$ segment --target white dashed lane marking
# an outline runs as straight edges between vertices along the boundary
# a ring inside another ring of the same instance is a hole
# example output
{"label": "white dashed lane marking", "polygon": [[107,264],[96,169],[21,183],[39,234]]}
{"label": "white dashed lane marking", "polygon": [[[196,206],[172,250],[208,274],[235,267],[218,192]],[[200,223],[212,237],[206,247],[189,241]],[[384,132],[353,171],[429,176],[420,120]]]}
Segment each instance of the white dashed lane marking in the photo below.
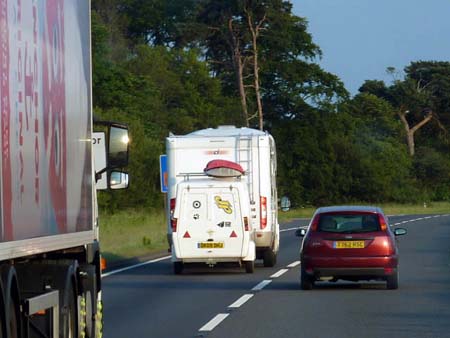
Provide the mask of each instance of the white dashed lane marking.
{"label": "white dashed lane marking", "polygon": [[222,313],[218,314],[206,324],[201,328],[200,327],[199,331],[211,331],[224,320],[229,316],[229,313]]}
{"label": "white dashed lane marking", "polygon": [[293,268],[299,265],[300,263],[300,261],[296,261],[286,266],[289,268]]}
{"label": "white dashed lane marking", "polygon": [[288,269],[282,269],[280,270],[274,274],[269,277],[271,278],[277,278],[279,277],[288,271]]}
{"label": "white dashed lane marking", "polygon": [[227,307],[232,308],[239,308],[241,306],[254,296],[254,294],[245,294],[236,301]]}
{"label": "white dashed lane marking", "polygon": [[261,290],[272,282],[272,280],[264,280],[258,284],[254,287],[253,286],[252,291],[257,291]]}

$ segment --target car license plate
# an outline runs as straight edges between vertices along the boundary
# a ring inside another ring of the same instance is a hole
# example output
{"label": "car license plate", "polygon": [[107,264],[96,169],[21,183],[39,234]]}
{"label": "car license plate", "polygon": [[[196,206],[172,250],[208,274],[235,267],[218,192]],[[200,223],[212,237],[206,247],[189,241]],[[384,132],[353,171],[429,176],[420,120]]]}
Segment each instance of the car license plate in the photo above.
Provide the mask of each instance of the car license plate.
{"label": "car license plate", "polygon": [[203,249],[220,249],[224,248],[224,243],[222,242],[202,242],[198,243],[198,248]]}
{"label": "car license plate", "polygon": [[364,248],[364,241],[335,241],[334,244],[334,248],[341,249],[355,249]]}

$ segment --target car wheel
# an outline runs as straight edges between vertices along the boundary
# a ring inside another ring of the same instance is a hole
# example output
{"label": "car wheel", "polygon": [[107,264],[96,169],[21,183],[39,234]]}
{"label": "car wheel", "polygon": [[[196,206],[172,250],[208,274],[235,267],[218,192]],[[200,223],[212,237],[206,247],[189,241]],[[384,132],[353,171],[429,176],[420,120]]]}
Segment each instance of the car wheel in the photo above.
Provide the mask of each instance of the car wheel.
{"label": "car wheel", "polygon": [[175,261],[177,262],[173,262],[173,268],[174,274],[178,274],[177,275],[182,273],[184,266],[183,262],[179,261]]}
{"label": "car wheel", "polygon": [[303,268],[301,268],[300,281],[301,281],[300,285],[302,290],[310,290],[313,288],[314,282],[312,278],[313,277],[310,277]]}
{"label": "car wheel", "polygon": [[386,278],[387,284],[387,289],[398,289],[399,279],[399,275],[398,268],[395,273],[391,275]]}
{"label": "car wheel", "polygon": [[245,267],[246,273],[253,273],[254,271],[254,266],[255,268],[254,261],[244,261],[244,265]]}

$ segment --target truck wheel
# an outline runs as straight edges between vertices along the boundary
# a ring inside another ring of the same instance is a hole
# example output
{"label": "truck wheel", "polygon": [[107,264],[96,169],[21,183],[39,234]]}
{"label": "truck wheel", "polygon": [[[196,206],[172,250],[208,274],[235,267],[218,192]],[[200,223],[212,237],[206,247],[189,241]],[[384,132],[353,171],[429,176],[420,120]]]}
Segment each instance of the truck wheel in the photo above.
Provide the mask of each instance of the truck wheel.
{"label": "truck wheel", "polygon": [[173,262],[173,266],[174,274],[176,274],[177,275],[182,273],[184,266],[183,262],[179,261],[175,261],[177,262]]}
{"label": "truck wheel", "polygon": [[97,298],[98,292],[97,285],[96,266],[88,264],[80,267],[80,270],[85,273],[81,278],[81,284],[83,296],[82,303],[84,306],[85,315],[81,322],[85,325],[80,328],[85,332],[87,338],[95,338],[95,329],[96,325],[95,321],[95,315],[97,312]]}
{"label": "truck wheel", "polygon": [[244,265],[245,267],[246,273],[253,273],[254,271],[254,266],[255,268],[254,261],[244,261]]}
{"label": "truck wheel", "polygon": [[0,338],[5,338],[6,336],[6,316],[7,310],[6,312],[5,306],[4,295],[2,281],[0,277]]}
{"label": "truck wheel", "polygon": [[61,310],[60,323],[60,336],[64,338],[78,338],[77,311],[74,284],[72,280],[66,287],[64,291],[64,304]]}
{"label": "truck wheel", "polygon": [[22,336],[21,327],[21,321],[19,309],[19,291],[17,283],[17,277],[15,268],[12,266],[2,266],[1,277],[4,288],[4,299],[3,308],[7,310],[5,316],[3,317],[0,316],[0,320],[4,317],[4,323],[2,324],[5,338],[17,338]]}
{"label": "truck wheel", "polygon": [[11,298],[9,309],[9,314],[8,327],[10,334],[7,338],[18,338],[18,323],[15,303]]}
{"label": "truck wheel", "polygon": [[277,259],[277,255],[272,249],[268,249],[264,251],[263,256],[264,267],[274,267],[276,263]]}

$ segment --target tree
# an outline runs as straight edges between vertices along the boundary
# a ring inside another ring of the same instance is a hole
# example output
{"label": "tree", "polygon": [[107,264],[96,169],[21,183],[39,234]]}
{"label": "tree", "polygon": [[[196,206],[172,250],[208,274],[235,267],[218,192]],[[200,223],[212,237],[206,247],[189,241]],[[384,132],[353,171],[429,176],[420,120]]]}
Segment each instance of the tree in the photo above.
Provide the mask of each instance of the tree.
{"label": "tree", "polygon": [[[436,112],[434,108],[440,106],[435,102],[443,102],[436,97],[437,90],[433,89],[433,81],[431,76],[422,76],[419,70],[424,68],[420,68],[417,63],[412,63],[410,66],[405,68],[405,78],[401,80],[397,79],[388,88],[382,81],[366,81],[360,89],[360,92],[368,92],[386,100],[395,108],[396,113],[404,127],[406,142],[408,146],[408,151],[411,157],[415,154],[416,133],[431,121],[434,121],[436,126],[445,131],[445,128],[441,122],[438,114]],[[391,67],[387,71],[392,74],[396,73],[395,68]]]}

